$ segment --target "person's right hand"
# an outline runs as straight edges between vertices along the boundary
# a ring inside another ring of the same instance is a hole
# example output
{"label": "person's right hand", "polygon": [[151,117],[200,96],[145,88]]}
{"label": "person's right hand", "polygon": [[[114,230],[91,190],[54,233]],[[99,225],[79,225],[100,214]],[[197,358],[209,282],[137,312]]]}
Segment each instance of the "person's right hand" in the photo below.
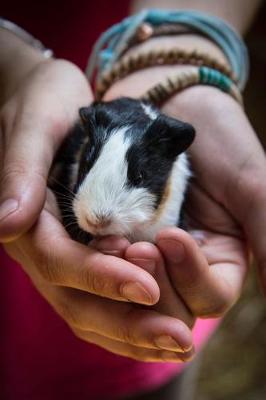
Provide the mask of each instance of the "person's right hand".
{"label": "person's right hand", "polygon": [[[79,107],[89,104],[93,99],[85,78],[78,68],[67,61],[52,61],[40,63],[33,69],[1,109],[0,118],[0,160],[1,166],[0,207],[0,239],[9,255],[20,263],[39,291],[68,324],[78,336],[90,335],[90,342],[98,344],[115,353],[129,356],[140,360],[183,361],[191,356],[192,337],[189,327],[193,324],[193,320],[182,301],[177,298],[173,304],[175,313],[140,308],[139,304],[152,305],[159,300],[159,288],[153,276],[156,266],[153,259],[149,258],[143,265],[123,260],[122,255],[129,243],[123,239],[118,243],[118,257],[114,257],[86,247],[70,239],[60,221],[54,196],[47,188],[47,178],[55,152],[77,117]],[[178,346],[162,345],[162,339],[158,341],[160,336],[173,338]],[[171,294],[170,284],[165,273],[165,292]],[[178,320],[178,315],[185,321]],[[163,260],[160,267],[163,271]]]}

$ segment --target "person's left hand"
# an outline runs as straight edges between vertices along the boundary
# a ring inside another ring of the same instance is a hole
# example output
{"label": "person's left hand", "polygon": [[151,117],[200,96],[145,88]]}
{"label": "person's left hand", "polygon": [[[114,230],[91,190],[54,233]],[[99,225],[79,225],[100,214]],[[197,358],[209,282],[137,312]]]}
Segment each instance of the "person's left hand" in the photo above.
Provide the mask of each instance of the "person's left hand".
{"label": "person's left hand", "polygon": [[[157,252],[165,261],[165,272],[169,278],[176,297],[181,298],[194,317],[216,317],[224,315],[240,296],[248,268],[248,254],[246,240],[240,225],[230,212],[214,195],[217,185],[221,191],[230,173],[237,173],[237,163],[245,153],[246,147],[244,143],[235,154],[235,162],[225,171],[223,166],[224,160],[221,154],[207,158],[208,152],[208,141],[213,130],[219,130],[220,140],[226,137],[224,154],[230,154],[231,141],[235,141],[231,132],[230,136],[230,119],[223,118],[223,124],[218,125],[219,110],[224,107],[227,114],[232,107],[235,117],[235,124],[248,131],[249,127],[245,123],[242,110],[230,97],[213,88],[201,88],[197,87],[188,90],[174,98],[166,107],[166,112],[177,118],[186,120],[196,126],[197,154],[195,149],[192,155],[198,161],[194,168],[197,184],[193,184],[187,207],[190,215],[190,228],[189,233],[177,228],[167,228],[160,232],[156,240]],[[153,68],[152,76],[149,69],[137,72],[113,85],[105,96],[106,101],[121,96],[137,97],[156,83],[156,77],[160,82],[161,68]],[[133,249],[135,258],[139,260],[143,244],[137,243],[128,248],[126,255]],[[163,301],[165,313],[172,312],[171,302]],[[212,180],[208,182],[206,166],[212,173]],[[162,307],[163,292],[161,288],[161,299],[156,307]],[[212,140],[213,146],[220,145],[219,141]],[[186,97],[185,107],[182,107],[182,98]],[[206,102],[198,104],[203,95]],[[200,114],[200,128],[198,123]],[[207,132],[204,136],[203,129]]]}

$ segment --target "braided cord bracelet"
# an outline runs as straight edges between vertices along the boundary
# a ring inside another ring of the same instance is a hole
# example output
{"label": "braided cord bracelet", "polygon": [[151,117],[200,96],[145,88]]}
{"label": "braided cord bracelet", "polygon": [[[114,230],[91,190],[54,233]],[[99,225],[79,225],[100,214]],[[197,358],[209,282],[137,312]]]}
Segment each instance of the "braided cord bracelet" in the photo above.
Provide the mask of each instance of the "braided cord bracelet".
{"label": "braided cord bracelet", "polygon": [[120,23],[113,26],[101,35],[99,39],[94,46],[87,69],[87,75],[91,80],[96,69],[98,74],[102,74],[105,71],[112,68],[113,64],[119,59],[134,37],[137,31],[145,21],[153,26],[158,26],[169,23],[182,25],[206,36],[222,49],[237,79],[237,83],[241,91],[244,87],[248,76],[249,68],[249,63],[247,50],[245,44],[235,30],[229,25],[221,19],[217,17],[190,10],[175,11],[151,9],[141,12],[125,19]]}
{"label": "braided cord bracelet", "polygon": [[177,48],[173,48],[168,50],[161,49],[157,50],[154,49],[147,52],[135,55],[125,56],[122,59],[115,63],[111,69],[102,73],[99,77],[95,85],[96,99],[100,100],[111,86],[112,84],[121,79],[138,70],[154,66],[163,65],[192,65],[209,67],[215,69],[229,77],[232,81],[236,82],[236,78],[233,72],[226,64],[219,62],[214,58],[205,53],[200,52],[196,50],[191,51],[187,51]]}
{"label": "braided cord bracelet", "polygon": [[157,106],[160,106],[172,96],[180,92],[186,88],[195,85],[201,85],[199,84],[214,86],[229,94],[242,106],[243,104],[241,93],[235,83],[225,75],[214,69],[203,66],[199,67],[191,67],[185,71],[181,71],[173,77],[168,77],[165,81],[154,86],[143,95],[141,97],[142,100],[150,102]]}

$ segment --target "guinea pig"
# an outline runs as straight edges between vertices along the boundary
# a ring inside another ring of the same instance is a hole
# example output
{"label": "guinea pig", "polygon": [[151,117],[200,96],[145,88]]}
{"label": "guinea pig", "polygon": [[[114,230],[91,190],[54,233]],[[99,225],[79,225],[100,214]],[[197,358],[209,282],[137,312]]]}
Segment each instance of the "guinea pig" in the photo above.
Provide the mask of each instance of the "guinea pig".
{"label": "guinea pig", "polygon": [[64,225],[73,238],[83,243],[89,242],[90,238],[112,234],[125,236],[132,242],[143,240],[153,242],[158,231],[167,226],[175,226],[179,224],[181,210],[190,173],[190,169],[185,151],[193,141],[196,132],[191,125],[169,117],[148,103],[128,98],[121,98],[110,102],[97,102],[90,106],[80,109],[81,122],[73,130],[63,144],[55,161],[52,173],[52,186],[62,214]]}

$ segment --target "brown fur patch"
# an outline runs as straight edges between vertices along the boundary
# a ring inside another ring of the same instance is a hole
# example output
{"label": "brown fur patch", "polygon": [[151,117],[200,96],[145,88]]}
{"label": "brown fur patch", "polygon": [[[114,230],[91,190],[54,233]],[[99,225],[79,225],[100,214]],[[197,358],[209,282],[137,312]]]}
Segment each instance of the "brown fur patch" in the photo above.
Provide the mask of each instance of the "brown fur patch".
{"label": "brown fur patch", "polygon": [[153,223],[157,222],[165,208],[165,205],[170,195],[171,191],[171,175],[167,180],[164,192],[162,196],[161,202],[158,208],[157,209],[155,214],[152,220]]}

